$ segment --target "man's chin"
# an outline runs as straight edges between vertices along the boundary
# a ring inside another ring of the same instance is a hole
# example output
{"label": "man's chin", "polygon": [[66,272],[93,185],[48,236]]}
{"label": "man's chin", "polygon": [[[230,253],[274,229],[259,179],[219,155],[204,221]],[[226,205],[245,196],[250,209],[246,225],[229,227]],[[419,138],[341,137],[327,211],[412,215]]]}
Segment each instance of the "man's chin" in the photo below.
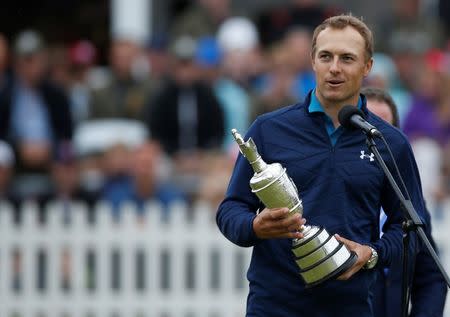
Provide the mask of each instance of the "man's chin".
{"label": "man's chin", "polygon": [[324,97],[328,102],[333,103],[340,103],[348,99],[341,94],[337,93],[331,93],[329,94],[325,94]]}

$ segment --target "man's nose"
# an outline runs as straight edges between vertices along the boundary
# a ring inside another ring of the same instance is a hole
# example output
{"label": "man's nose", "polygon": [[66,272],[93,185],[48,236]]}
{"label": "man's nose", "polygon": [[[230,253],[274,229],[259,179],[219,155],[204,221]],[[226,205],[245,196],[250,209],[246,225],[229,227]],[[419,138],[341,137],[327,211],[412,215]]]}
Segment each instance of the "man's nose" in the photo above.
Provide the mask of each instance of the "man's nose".
{"label": "man's nose", "polygon": [[333,60],[330,66],[330,72],[335,73],[341,72],[340,71],[339,57],[338,59],[337,55]]}

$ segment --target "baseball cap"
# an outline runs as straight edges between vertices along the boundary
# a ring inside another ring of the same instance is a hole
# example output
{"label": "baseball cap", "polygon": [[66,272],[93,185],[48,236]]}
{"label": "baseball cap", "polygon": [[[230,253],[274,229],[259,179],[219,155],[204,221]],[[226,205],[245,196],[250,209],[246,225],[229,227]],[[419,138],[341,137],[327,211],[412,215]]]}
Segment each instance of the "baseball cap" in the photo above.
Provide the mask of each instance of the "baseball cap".
{"label": "baseball cap", "polygon": [[196,59],[197,63],[203,66],[217,66],[220,62],[222,58],[222,53],[218,44],[215,38],[211,37],[204,37],[199,39],[197,48],[196,53]]}
{"label": "baseball cap", "polygon": [[170,51],[176,58],[184,60],[189,60],[194,58],[196,53],[197,48],[197,44],[196,40],[192,37],[187,35],[183,35],[178,38],[175,39],[170,48]]}
{"label": "baseball cap", "polygon": [[31,55],[40,51],[44,49],[45,45],[43,40],[41,36],[37,31],[31,30],[25,30],[18,34],[14,42],[13,50],[16,55],[20,56],[24,56]]}
{"label": "baseball cap", "polygon": [[231,17],[221,24],[217,33],[217,38],[219,45],[225,52],[236,51],[236,50],[245,52],[249,51],[258,45],[259,41],[258,36],[258,32],[253,22],[247,18],[243,17]]}

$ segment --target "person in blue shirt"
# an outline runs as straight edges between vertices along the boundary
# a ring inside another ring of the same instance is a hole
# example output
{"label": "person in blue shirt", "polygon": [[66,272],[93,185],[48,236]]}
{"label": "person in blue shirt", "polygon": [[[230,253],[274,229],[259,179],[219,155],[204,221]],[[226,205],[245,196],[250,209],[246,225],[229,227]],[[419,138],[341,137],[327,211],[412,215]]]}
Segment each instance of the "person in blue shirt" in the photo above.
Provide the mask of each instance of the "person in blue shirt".
{"label": "person in blue shirt", "polygon": [[[400,131],[367,111],[365,96],[359,94],[363,80],[372,68],[373,40],[371,31],[361,20],[350,15],[341,15],[327,19],[315,29],[312,42],[311,60],[316,79],[316,87],[309,93],[304,102],[285,107],[258,117],[246,133],[245,140],[252,136],[262,158],[268,163],[279,162],[284,166],[298,189],[303,202],[303,217],[298,214],[289,217],[287,208],[266,209],[251,191],[249,184],[253,171],[246,158],[239,154],[235,165],[225,197],[218,209],[216,219],[219,229],[232,242],[243,247],[253,247],[251,262],[248,270],[249,290],[246,316],[257,317],[267,316],[328,317],[352,316],[373,317],[372,297],[377,271],[373,268],[389,265],[392,260],[401,257],[402,215],[399,201],[378,164],[369,153],[364,134],[359,130],[344,129],[338,122],[338,113],[346,104],[358,107],[366,114],[367,120],[381,132],[393,150],[393,154],[412,200],[412,204],[420,215],[425,210],[418,171],[411,148],[405,136]],[[293,238],[300,238],[304,235],[298,230],[303,223],[325,227],[330,234],[337,234],[337,239],[358,255],[354,265],[337,278],[310,288],[306,288],[291,250]],[[384,236],[379,238],[379,212],[381,207],[387,213]],[[380,143],[378,148],[388,167],[392,170],[393,162],[386,147]]]}
{"label": "person in blue shirt", "polygon": [[[447,291],[447,287],[444,279],[430,255],[425,247],[421,247],[415,259],[414,266],[415,270],[409,274],[412,279],[411,290],[411,302],[410,317],[442,317],[444,309]],[[397,317],[401,315],[401,303],[402,263],[400,258],[395,261],[388,267],[378,267],[379,275],[375,286],[374,307],[375,317]],[[399,117],[396,105],[391,96],[382,89],[370,87],[364,87],[361,92],[367,99],[367,108],[373,113],[399,129]],[[428,226],[427,235],[435,249],[436,248],[431,233],[431,226]],[[386,215],[381,210],[380,219],[380,230],[386,219]],[[426,216],[427,223],[430,223],[429,213],[427,211]]]}
{"label": "person in blue shirt", "polygon": [[130,202],[135,204],[137,213],[140,220],[145,214],[147,201],[154,201],[162,205],[162,220],[168,220],[170,205],[176,202],[187,202],[186,195],[174,184],[162,180],[157,171],[161,168],[162,156],[162,151],[159,144],[154,141],[148,141],[134,148],[130,154],[131,159],[126,173],[118,173],[111,175],[109,180],[105,185],[101,192],[101,199],[111,204],[113,217],[117,221],[121,219],[121,208],[124,203]]}

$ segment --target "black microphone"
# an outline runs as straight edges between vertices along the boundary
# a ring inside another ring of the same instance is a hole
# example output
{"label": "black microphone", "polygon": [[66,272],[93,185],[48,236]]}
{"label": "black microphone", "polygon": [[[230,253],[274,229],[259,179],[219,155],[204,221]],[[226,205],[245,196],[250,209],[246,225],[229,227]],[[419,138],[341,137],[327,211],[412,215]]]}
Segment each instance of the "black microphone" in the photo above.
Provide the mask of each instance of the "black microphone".
{"label": "black microphone", "polygon": [[358,128],[362,130],[365,134],[374,137],[382,137],[381,133],[372,125],[365,120],[366,115],[359,109],[355,106],[347,105],[340,110],[338,114],[338,119],[340,123],[344,128],[353,129]]}

